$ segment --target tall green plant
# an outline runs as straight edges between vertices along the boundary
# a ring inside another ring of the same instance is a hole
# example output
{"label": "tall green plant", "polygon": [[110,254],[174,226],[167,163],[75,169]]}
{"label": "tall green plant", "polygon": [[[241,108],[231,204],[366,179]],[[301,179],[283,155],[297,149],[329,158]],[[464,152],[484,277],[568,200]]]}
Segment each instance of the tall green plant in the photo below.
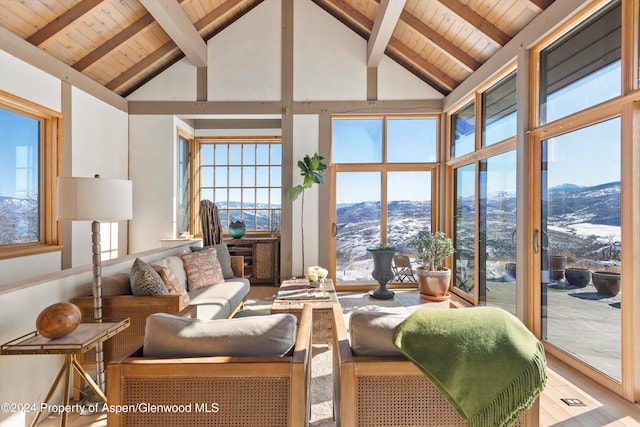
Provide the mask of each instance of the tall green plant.
{"label": "tall green plant", "polygon": [[452,239],[448,237],[441,231],[432,233],[428,230],[422,230],[415,236],[408,241],[407,246],[416,250],[418,259],[424,268],[431,271],[439,271],[443,269],[445,259],[454,253],[454,249]]}
{"label": "tall green plant", "polygon": [[293,202],[301,195],[301,234],[302,250],[301,254],[302,258],[302,269],[304,270],[305,263],[304,248],[304,229],[303,225],[304,217],[304,196],[305,190],[310,188],[315,184],[324,184],[324,179],[322,174],[328,166],[321,161],[325,159],[316,152],[313,156],[307,155],[297,163],[300,170],[300,175],[303,176],[303,183],[290,188],[287,192],[288,199]]}

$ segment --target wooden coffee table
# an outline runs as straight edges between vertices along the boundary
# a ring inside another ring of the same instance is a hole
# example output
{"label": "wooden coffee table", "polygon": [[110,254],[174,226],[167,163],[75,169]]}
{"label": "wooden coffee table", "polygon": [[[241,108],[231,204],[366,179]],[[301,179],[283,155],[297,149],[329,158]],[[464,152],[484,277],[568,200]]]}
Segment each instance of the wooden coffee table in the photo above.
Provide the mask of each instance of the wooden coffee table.
{"label": "wooden coffee table", "polygon": [[331,342],[332,332],[332,306],[339,303],[337,297],[334,285],[331,279],[327,279],[319,288],[311,288],[307,279],[293,279],[283,281],[271,308],[271,313],[290,313],[296,315],[299,320],[304,304],[308,304],[312,306],[313,314],[313,322],[312,341],[315,343],[327,343]]}

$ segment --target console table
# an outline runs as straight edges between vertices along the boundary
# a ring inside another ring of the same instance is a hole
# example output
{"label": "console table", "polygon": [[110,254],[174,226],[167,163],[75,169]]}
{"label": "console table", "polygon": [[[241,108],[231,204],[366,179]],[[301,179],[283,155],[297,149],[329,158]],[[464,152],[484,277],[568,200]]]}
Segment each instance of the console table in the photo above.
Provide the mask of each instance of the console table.
{"label": "console table", "polygon": [[[64,406],[69,406],[73,370],[75,369],[89,385],[103,402],[107,402],[105,394],[98,386],[84,369],[78,360],[78,356],[104,342],[129,326],[129,318],[116,323],[81,323],[73,332],[66,336],[58,339],[49,339],[40,335],[35,331],[15,339],[2,345],[0,349],[0,354],[4,355],[43,354],[64,354],[65,360],[48,393],[40,410],[30,426],[36,426],[42,415],[42,408],[48,404],[60,382],[64,377],[64,388],[63,392]],[[61,426],[67,426],[68,411],[62,411]]]}
{"label": "console table", "polygon": [[225,239],[230,255],[239,255],[244,256],[245,268],[245,277],[248,278],[251,284],[259,284],[270,283],[274,286],[279,286],[280,243],[280,239],[273,237],[243,237],[239,239]]}

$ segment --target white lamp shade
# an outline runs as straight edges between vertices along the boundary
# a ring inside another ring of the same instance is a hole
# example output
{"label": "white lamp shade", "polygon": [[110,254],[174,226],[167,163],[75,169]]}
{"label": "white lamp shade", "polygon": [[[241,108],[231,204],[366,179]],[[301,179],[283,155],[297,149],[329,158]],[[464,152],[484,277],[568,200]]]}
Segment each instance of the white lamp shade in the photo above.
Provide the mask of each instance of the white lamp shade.
{"label": "white lamp shade", "polygon": [[88,178],[80,177],[58,177],[58,220],[90,221],[103,221],[107,222],[132,219],[132,181],[119,179]]}

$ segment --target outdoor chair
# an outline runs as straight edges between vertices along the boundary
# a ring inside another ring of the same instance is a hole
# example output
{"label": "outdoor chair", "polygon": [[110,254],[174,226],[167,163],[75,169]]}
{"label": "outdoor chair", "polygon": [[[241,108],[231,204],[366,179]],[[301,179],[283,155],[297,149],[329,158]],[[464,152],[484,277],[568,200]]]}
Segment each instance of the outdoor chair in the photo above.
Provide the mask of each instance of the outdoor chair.
{"label": "outdoor chair", "polygon": [[414,276],[409,257],[405,255],[394,255],[392,268],[394,273],[394,277],[391,282],[400,282],[402,283],[406,281],[412,283],[416,283],[417,281],[415,276]]}

